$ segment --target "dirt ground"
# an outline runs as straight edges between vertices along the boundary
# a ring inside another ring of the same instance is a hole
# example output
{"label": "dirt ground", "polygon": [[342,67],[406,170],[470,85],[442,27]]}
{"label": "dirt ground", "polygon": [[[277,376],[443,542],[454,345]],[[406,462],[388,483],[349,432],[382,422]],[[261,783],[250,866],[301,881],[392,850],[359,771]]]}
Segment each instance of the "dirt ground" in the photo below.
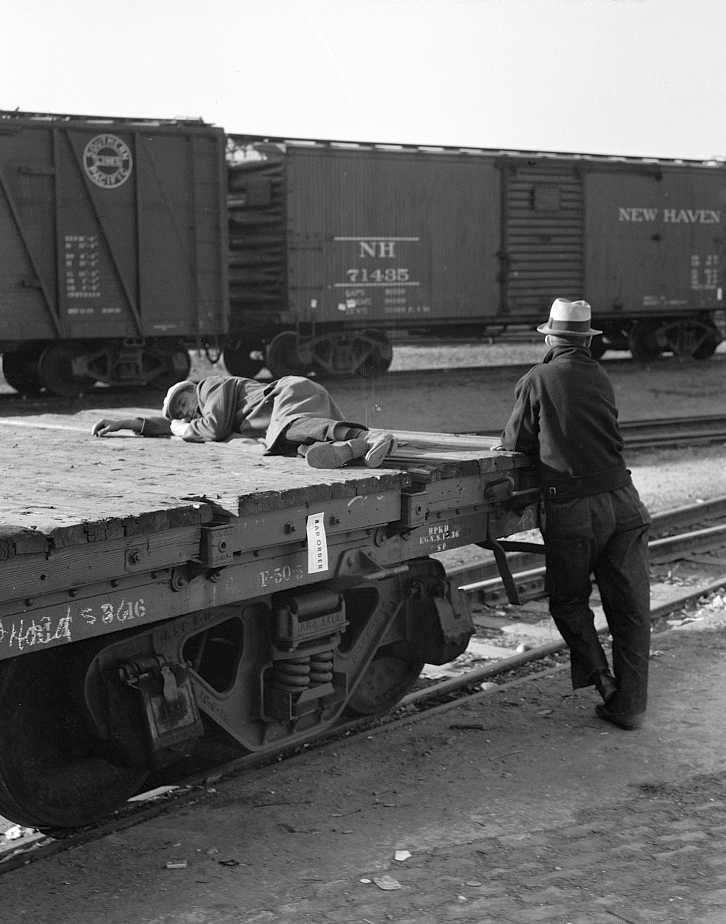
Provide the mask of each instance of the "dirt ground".
{"label": "dirt ground", "polygon": [[[653,639],[651,707],[643,730],[623,733],[595,718],[593,691],[571,693],[565,668],[496,689],[486,688],[474,701],[437,712],[419,724],[402,719],[383,731],[310,749],[291,760],[207,785],[189,802],[144,823],[2,876],[0,922],[38,924],[294,924],[405,924],[550,922],[579,924],[677,922],[726,923],[726,686],[722,678],[726,638],[726,602],[718,594],[685,625]],[[448,430],[501,427],[511,402],[512,380],[488,377],[483,373],[457,373],[422,388],[394,391],[384,381],[334,384],[330,389],[346,410],[371,424],[410,429]],[[609,366],[624,419],[724,412],[725,355],[704,363]],[[634,453],[629,462],[644,500],[654,511],[726,494],[726,445]],[[65,419],[84,426],[105,412],[101,403],[69,408]]]}
{"label": "dirt ground", "polygon": [[726,920],[726,739],[723,734],[726,688],[721,677],[726,644],[726,610],[712,607],[689,631],[673,631],[654,640],[649,720],[639,732],[620,732],[594,717],[592,693],[572,694],[564,668],[482,694],[478,699],[438,713],[415,725],[405,720],[382,731],[312,749],[291,760],[207,786],[190,802],[143,824],[3,876],[0,920],[33,924],[333,924],[441,924],[445,922],[500,924],[540,921],[577,924],[679,922],[717,924]]}

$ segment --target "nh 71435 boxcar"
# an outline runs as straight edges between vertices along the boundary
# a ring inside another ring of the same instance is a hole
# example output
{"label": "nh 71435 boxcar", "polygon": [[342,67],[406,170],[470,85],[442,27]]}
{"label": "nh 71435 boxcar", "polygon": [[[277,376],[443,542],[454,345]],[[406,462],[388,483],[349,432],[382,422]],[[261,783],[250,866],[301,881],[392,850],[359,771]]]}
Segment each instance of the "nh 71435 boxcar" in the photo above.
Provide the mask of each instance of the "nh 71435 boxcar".
{"label": "nh 71435 boxcar", "polygon": [[440,341],[489,337],[541,323],[554,297],[588,298],[604,335],[592,344],[600,356],[608,348],[629,349],[637,359],[651,359],[663,351],[698,358],[710,357],[721,339],[713,313],[723,307],[722,269],[726,212],[726,165],[719,163],[528,152],[284,140],[231,135],[228,142],[231,330],[225,358],[229,370],[248,375],[266,364],[274,374],[315,369],[327,374],[384,371],[392,361],[391,335],[410,334]]}

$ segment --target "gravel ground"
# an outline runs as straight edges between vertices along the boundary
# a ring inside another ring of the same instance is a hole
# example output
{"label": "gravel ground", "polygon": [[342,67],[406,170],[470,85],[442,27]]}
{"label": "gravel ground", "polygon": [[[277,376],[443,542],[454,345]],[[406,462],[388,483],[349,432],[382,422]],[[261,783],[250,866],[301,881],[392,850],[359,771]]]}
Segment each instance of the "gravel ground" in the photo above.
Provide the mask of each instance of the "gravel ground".
{"label": "gravel ground", "polygon": [[[565,670],[412,726],[303,754],[299,759],[214,784],[187,807],[4,876],[0,921],[40,924],[214,924],[412,922],[554,921],[587,924],[608,920],[688,922],[725,920],[700,914],[726,898],[724,857],[723,732],[724,687],[718,670],[723,648],[723,603],[677,639],[659,639],[653,658],[652,709],[644,732],[619,736],[592,717],[592,696],[571,694]],[[375,421],[406,429],[460,429],[501,425],[511,404],[512,377],[482,372],[393,392],[382,383],[334,383],[329,387],[344,406],[369,413]],[[724,412],[722,356],[704,364],[613,364],[611,374],[624,418]],[[726,444],[630,453],[634,480],[652,512],[726,494]],[[446,351],[411,346],[395,358],[454,368],[475,365],[474,348]],[[99,397],[62,415],[71,425],[104,415],[125,416],[123,407],[109,412]],[[506,348],[524,364],[542,358],[541,343]],[[399,882],[395,892],[383,891],[375,879],[385,873]],[[407,864],[394,860],[398,847],[411,853]],[[90,439],[81,431],[74,440],[82,452]],[[36,406],[22,413],[57,417]],[[690,806],[705,810],[696,819]]]}

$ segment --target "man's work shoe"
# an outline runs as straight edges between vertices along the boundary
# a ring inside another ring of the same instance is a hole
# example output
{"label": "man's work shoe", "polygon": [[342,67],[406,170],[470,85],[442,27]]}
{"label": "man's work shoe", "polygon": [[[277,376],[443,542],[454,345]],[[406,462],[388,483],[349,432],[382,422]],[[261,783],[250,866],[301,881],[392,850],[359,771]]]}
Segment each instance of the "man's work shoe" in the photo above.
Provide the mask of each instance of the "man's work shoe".
{"label": "man's work shoe", "polygon": [[643,714],[632,714],[612,712],[605,704],[600,704],[596,706],[596,713],[600,718],[613,724],[625,730],[634,730],[641,727],[643,720]]}
{"label": "man's work shoe", "polygon": [[595,676],[593,681],[605,704],[617,693],[617,684],[614,677],[607,671],[599,671]]}
{"label": "man's work shoe", "polygon": [[339,468],[354,460],[365,456],[369,448],[366,435],[348,440],[327,441],[314,443],[306,449],[305,456],[307,463],[312,467],[320,469],[332,469]]}
{"label": "man's work shoe", "polygon": [[396,443],[395,437],[390,433],[378,430],[369,430],[365,437],[367,446],[364,458],[365,465],[371,468],[375,468],[380,466],[388,455],[395,449]]}

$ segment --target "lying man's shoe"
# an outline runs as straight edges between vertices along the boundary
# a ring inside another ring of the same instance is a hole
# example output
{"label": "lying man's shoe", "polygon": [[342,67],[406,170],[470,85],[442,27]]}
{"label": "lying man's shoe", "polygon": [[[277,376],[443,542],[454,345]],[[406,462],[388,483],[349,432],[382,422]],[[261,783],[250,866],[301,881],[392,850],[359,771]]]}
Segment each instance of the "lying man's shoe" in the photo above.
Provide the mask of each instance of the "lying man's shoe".
{"label": "lying man's shoe", "polygon": [[366,466],[372,468],[379,467],[390,453],[395,449],[396,443],[395,437],[391,433],[378,430],[370,430],[366,435],[367,450],[364,456],[364,461]]}
{"label": "lying man's shoe", "polygon": [[305,459],[311,467],[322,469],[330,469],[339,468],[356,459],[362,458],[368,450],[368,442],[365,435],[348,440],[327,441],[314,443],[305,449]]}
{"label": "lying man's shoe", "polygon": [[605,704],[598,704],[596,707],[596,713],[600,718],[613,724],[625,730],[634,730],[641,727],[643,720],[643,714],[632,714],[612,712]]}

